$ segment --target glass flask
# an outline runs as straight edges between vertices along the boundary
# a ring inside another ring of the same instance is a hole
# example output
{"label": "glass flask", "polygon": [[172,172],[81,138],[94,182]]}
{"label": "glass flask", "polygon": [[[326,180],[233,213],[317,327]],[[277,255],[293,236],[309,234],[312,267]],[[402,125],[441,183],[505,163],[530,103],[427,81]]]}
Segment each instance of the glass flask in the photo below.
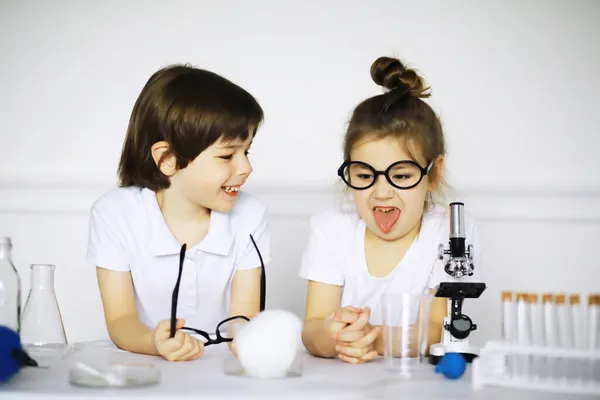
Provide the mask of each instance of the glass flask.
{"label": "glass flask", "polygon": [[12,261],[12,241],[10,237],[0,237],[0,324],[9,328],[18,333],[20,332],[21,308],[21,285],[18,273]]}
{"label": "glass flask", "polygon": [[21,340],[28,353],[35,359],[46,357],[60,357],[65,354],[68,349],[66,336],[60,311],[54,289],[54,275],[55,265],[49,264],[31,264],[31,288],[23,312],[21,328]]}

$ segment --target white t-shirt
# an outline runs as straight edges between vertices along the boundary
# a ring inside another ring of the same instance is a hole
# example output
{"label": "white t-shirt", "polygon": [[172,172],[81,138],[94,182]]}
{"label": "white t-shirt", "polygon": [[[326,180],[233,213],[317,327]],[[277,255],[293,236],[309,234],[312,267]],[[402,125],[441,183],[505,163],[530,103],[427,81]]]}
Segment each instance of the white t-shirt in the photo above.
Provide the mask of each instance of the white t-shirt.
{"label": "white t-shirt", "polygon": [[[171,300],[179,269],[179,257],[181,246],[171,232],[163,217],[154,191],[135,187],[113,189],[100,197],[91,207],[87,261],[93,265],[116,271],[129,271],[132,277],[139,319],[148,327],[154,328],[159,321],[170,318]],[[228,213],[211,212],[208,233],[200,243],[186,250],[180,285],[177,317],[186,319],[186,326],[213,333],[218,323],[229,315],[231,281],[236,271],[260,267],[260,259],[250,239],[251,233],[266,265],[270,260],[270,241],[265,214],[267,208],[248,194],[240,191],[233,209]]]}
{"label": "white t-shirt", "polygon": [[365,254],[364,242],[366,225],[353,206],[345,204],[313,216],[310,221],[310,235],[307,247],[303,255],[300,271],[300,276],[306,279],[343,287],[341,306],[370,307],[371,311],[370,324],[375,325],[382,325],[382,296],[387,293],[421,293],[429,288],[434,288],[441,282],[476,282],[481,280],[481,261],[478,235],[472,220],[465,214],[465,231],[467,244],[474,245],[474,274],[470,277],[453,278],[444,271],[444,261],[438,259],[438,245],[442,244],[448,249],[449,237],[449,212],[445,207],[437,206],[424,214],[420,232],[401,261],[390,274],[382,278],[373,277],[368,271]]}

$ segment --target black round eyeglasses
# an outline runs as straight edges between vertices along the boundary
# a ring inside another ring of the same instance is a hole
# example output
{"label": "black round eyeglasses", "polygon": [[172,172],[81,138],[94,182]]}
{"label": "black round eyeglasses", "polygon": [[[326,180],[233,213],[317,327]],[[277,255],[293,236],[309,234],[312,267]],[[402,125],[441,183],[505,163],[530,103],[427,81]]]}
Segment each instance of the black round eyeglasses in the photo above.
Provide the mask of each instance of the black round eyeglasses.
{"label": "black round eyeglasses", "polygon": [[396,188],[404,190],[410,189],[418,185],[421,181],[429,172],[434,164],[431,161],[425,168],[420,166],[417,162],[410,160],[402,160],[392,164],[384,171],[378,171],[373,166],[361,161],[346,161],[339,167],[337,172],[346,185],[356,190],[364,190],[372,187],[375,183],[379,175],[384,175],[389,183]]}
{"label": "black round eyeglasses", "polygon": [[[204,346],[223,343],[224,342],[232,342],[234,338],[232,330],[229,324],[236,320],[251,321],[248,317],[240,315],[230,317],[225,319],[218,324],[215,331],[215,339],[211,338],[207,332],[198,329],[187,327],[180,328],[184,330],[192,331],[201,336],[205,339]],[[186,250],[186,244],[183,244],[180,251],[179,268],[176,284],[172,294],[170,328],[170,337],[173,338],[176,332],[176,315],[180,284],[185,256]],[[260,295],[260,312],[264,311],[266,299],[266,280],[264,262],[261,254],[252,235],[250,235],[251,241],[259,257],[261,268]]]}

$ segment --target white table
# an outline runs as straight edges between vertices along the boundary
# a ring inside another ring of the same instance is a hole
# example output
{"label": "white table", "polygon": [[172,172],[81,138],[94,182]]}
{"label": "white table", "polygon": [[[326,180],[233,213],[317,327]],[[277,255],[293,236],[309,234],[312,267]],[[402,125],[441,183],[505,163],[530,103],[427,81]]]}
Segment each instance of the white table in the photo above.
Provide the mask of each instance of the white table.
{"label": "white table", "polygon": [[[72,353],[46,368],[25,368],[8,383],[0,385],[0,400],[99,398],[130,399],[146,397],[166,399],[194,398],[199,399],[229,399],[233,398],[282,399],[298,398],[315,400],[320,399],[444,399],[527,400],[540,399],[567,399],[573,396],[495,388],[485,388],[475,392],[471,387],[470,370],[459,380],[452,381],[434,373],[432,366],[427,366],[408,379],[400,378],[384,370],[381,358],[367,364],[351,365],[338,360],[318,359],[302,353],[303,373],[302,377],[273,380],[262,380],[224,375],[224,361],[228,353],[227,345],[209,346],[203,358],[190,362],[172,363],[159,358],[128,353],[105,346],[91,344],[77,347]],[[112,361],[153,363],[161,369],[161,380],[159,384],[143,388],[99,389],[74,387],[69,382],[69,368],[75,360],[86,360],[90,357],[97,359],[104,357]]]}

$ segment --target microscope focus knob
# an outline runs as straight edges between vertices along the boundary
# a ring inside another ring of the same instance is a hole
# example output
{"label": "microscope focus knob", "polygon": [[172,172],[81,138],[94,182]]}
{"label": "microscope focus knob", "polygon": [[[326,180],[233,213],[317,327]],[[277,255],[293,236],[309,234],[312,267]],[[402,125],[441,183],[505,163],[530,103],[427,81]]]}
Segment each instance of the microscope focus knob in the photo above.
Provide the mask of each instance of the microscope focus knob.
{"label": "microscope focus knob", "polygon": [[474,246],[471,244],[470,243],[467,247],[467,254],[471,260],[475,258],[475,253]]}
{"label": "microscope focus knob", "polygon": [[438,247],[438,259],[443,261],[445,253],[444,249],[444,245],[443,244],[439,244]]}

